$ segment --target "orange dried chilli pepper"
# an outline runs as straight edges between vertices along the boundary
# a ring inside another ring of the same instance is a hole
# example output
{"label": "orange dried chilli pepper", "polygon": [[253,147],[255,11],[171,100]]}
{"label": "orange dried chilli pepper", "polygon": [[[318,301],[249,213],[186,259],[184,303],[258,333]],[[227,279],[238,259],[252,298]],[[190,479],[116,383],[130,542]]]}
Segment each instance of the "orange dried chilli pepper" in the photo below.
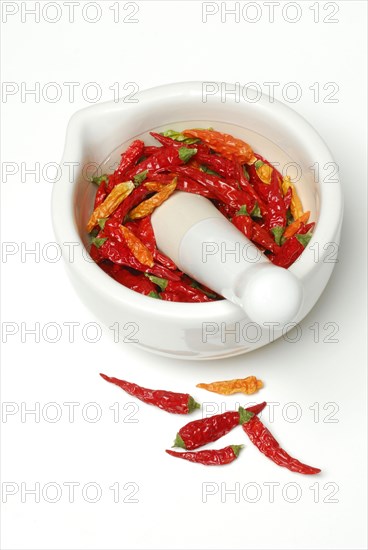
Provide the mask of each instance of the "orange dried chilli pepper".
{"label": "orange dried chilli pepper", "polygon": [[169,450],[165,452],[172,456],[205,465],[225,465],[230,463],[237,459],[240,452],[244,445],[230,445],[222,449],[197,451],[198,452],[180,452]]}
{"label": "orange dried chilli pepper", "polygon": [[110,216],[117,208],[122,202],[134,189],[134,185],[131,181],[127,181],[119,184],[114,187],[111,192],[106,198],[93,212],[87,224],[87,231],[91,232],[97,223],[99,219],[106,218]]}
{"label": "orange dried chilli pepper", "polygon": [[196,387],[204,389],[208,391],[224,395],[231,395],[235,393],[244,393],[250,395],[256,392],[263,387],[263,382],[254,376],[249,376],[249,377],[224,381],[215,382],[207,384],[203,383],[197,384]]}
{"label": "orange dried chilli pepper", "polygon": [[267,164],[260,160],[257,160],[254,164],[256,172],[259,178],[262,182],[266,184],[270,184],[272,175],[273,169],[269,164]]}
{"label": "orange dried chilli pepper", "polygon": [[198,138],[208,144],[210,148],[219,153],[224,157],[230,160],[236,160],[242,164],[252,161],[254,156],[253,151],[249,144],[240,139],[228,134],[213,130],[199,129],[187,129],[182,132],[185,136]]}
{"label": "orange dried chilli pepper", "polygon": [[292,192],[290,207],[291,213],[294,219],[295,220],[299,218],[303,215],[303,207],[295,187],[292,183],[289,176],[284,176],[282,183],[282,192],[285,197],[290,187]]}
{"label": "orange dried chilli pepper", "polygon": [[158,182],[146,182],[143,184],[146,189],[153,192],[160,192],[163,188],[167,186],[167,184]]}
{"label": "orange dried chilli pepper", "polygon": [[136,259],[141,263],[150,267],[152,267],[154,264],[153,254],[151,252],[136,235],[125,226],[119,226],[122,232],[126,241],[128,247]]}
{"label": "orange dried chilli pepper", "polygon": [[291,237],[298,232],[301,227],[308,222],[310,215],[310,211],[307,211],[301,216],[288,226],[285,230],[283,234],[283,238],[286,239]]}
{"label": "orange dried chilli pepper", "polygon": [[160,206],[164,201],[168,199],[170,195],[174,192],[177,182],[175,177],[172,183],[168,184],[160,191],[150,198],[146,200],[141,203],[129,213],[129,218],[133,220],[133,219],[142,218],[152,213],[156,207]]}

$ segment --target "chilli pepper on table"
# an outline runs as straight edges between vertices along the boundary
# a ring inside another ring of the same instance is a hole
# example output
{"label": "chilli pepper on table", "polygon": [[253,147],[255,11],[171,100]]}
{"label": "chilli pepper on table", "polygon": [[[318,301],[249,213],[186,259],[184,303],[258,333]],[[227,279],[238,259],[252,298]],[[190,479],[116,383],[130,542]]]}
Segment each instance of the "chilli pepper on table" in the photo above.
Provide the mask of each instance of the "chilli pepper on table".
{"label": "chilli pepper on table", "polygon": [[304,464],[292,457],[282,449],[277,441],[256,415],[250,414],[247,420],[242,424],[242,428],[249,437],[252,443],[266,456],[278,465],[286,468],[294,472],[309,475],[318,473],[322,470]]}
{"label": "chilli pepper on table", "polygon": [[263,387],[263,382],[254,376],[249,376],[245,378],[229,380],[224,381],[220,381],[207,384],[203,383],[197,384],[197,387],[212,392],[224,395],[231,395],[237,393],[243,393],[251,395],[256,392]]}
{"label": "chilli pepper on table", "polygon": [[[220,414],[190,422],[180,429],[176,436],[173,447],[182,447],[187,450],[193,450],[219,439],[228,433],[238,425],[242,425],[255,414],[258,414],[266,404],[266,403],[245,409],[240,406],[238,411],[230,411]],[[252,412],[256,409],[256,413]]]}
{"label": "chilli pepper on table", "polygon": [[193,398],[193,397],[186,393],[179,393],[168,391],[147,389],[136,384],[105,375],[100,372],[100,376],[106,381],[116,385],[129,394],[148,404],[154,405],[168,412],[176,414],[188,414],[201,407]]}
{"label": "chilli pepper on table", "polygon": [[171,450],[165,450],[169,455],[196,463],[207,465],[225,465],[230,463],[237,459],[241,450],[244,445],[230,445],[222,449],[216,450],[205,450],[194,452],[179,452]]}

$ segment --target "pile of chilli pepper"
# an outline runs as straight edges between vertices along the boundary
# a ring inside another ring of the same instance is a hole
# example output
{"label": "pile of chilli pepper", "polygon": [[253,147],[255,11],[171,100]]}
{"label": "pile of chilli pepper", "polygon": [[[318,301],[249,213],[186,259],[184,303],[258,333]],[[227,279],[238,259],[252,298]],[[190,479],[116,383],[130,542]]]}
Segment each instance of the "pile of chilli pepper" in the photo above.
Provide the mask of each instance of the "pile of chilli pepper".
{"label": "pile of chilli pepper", "polygon": [[165,201],[176,190],[202,195],[211,201],[232,224],[249,239],[277,266],[288,268],[297,260],[309,242],[315,223],[308,223],[310,212],[304,212],[295,188],[288,176],[284,177],[270,162],[254,152],[248,144],[238,138],[210,129],[189,129],[182,132],[169,130],[161,134],[150,132],[160,145],[156,146],[146,145],[139,139],[133,141],[121,156],[120,164],[112,174],[106,174],[91,178],[98,186],[95,198],[94,208],[87,225],[87,230],[92,236],[90,255],[103,270],[121,284],[142,294],[158,299],[183,302],[207,302],[223,298],[179,270],[173,261],[157,248],[150,214]]}
{"label": "pile of chilli pepper", "polygon": [[[241,407],[236,411],[230,411],[189,422],[177,432],[173,447],[184,448],[184,452],[165,450],[171,456],[206,465],[226,465],[237,459],[243,445],[230,445],[220,449],[195,450],[219,439],[240,425],[251,441],[262,453],[276,464],[298,473],[309,475],[320,473],[320,469],[304,464],[291,456],[282,448],[258,416],[266,406],[266,401],[254,406],[245,408]],[[201,407],[190,394],[167,391],[147,389],[130,382],[105,375],[101,373],[101,377],[108,382],[116,385],[129,394],[148,404],[154,405],[167,412],[178,414],[189,414]],[[243,393],[253,393],[263,384],[258,384],[254,376],[246,379],[219,382],[211,385],[210,391],[226,394],[234,393],[237,385]],[[206,386],[202,384],[198,387]]]}

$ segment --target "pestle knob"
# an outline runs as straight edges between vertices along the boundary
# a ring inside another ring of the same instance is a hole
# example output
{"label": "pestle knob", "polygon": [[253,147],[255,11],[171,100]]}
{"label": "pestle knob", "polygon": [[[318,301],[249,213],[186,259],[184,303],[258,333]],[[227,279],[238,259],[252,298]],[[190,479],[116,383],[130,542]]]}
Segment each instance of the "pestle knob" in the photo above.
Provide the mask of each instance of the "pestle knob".
{"label": "pestle knob", "polygon": [[151,218],[158,248],[172,259],[181,270],[230,301],[242,307],[249,319],[259,324],[270,322],[283,324],[294,320],[301,306],[303,295],[303,289],[299,280],[289,271],[272,264],[263,253],[222,215],[210,201],[202,196],[177,191],[154,212]]}

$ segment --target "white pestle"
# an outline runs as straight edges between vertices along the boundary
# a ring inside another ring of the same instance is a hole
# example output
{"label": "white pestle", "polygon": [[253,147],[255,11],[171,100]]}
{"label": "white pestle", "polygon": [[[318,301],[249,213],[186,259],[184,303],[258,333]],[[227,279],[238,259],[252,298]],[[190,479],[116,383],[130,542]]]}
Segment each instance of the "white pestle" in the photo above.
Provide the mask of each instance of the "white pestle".
{"label": "white pestle", "polygon": [[301,307],[303,296],[302,284],[289,270],[273,265],[260,250],[224,217],[208,199],[197,195],[177,191],[154,212],[151,217],[158,248],[175,262],[181,270],[230,301],[242,307],[249,319],[259,324],[270,323],[284,324],[293,321]]}

